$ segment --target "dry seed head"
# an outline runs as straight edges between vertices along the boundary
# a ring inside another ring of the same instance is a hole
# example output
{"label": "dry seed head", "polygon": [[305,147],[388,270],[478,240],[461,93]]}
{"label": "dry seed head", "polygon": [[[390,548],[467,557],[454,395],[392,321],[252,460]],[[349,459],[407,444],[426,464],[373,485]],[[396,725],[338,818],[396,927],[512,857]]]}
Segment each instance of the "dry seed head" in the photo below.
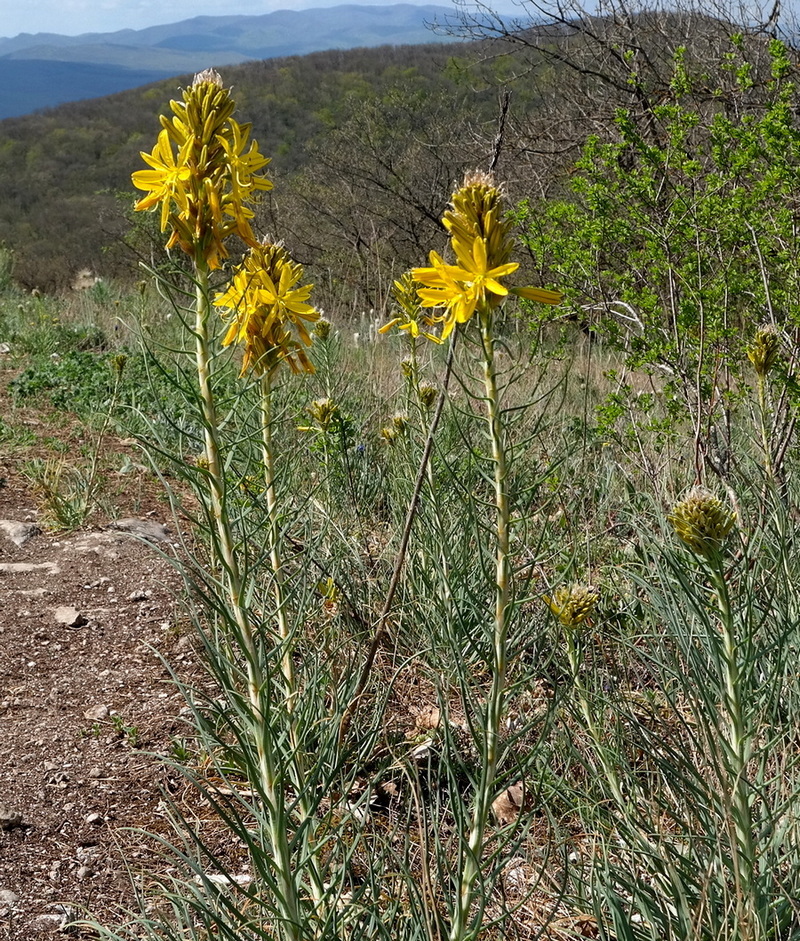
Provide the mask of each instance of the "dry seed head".
{"label": "dry seed head", "polygon": [[401,370],[404,377],[409,378],[413,377],[414,367],[413,362],[410,357],[406,357],[401,360],[400,365]]}
{"label": "dry seed head", "polygon": [[557,589],[551,598],[545,598],[552,612],[559,620],[563,626],[573,629],[586,622],[593,612],[599,599],[599,591],[594,587],[576,583],[569,586],[562,586]]}
{"label": "dry seed head", "polygon": [[773,369],[779,358],[781,343],[779,333],[773,324],[766,324],[758,328],[752,343],[747,350],[747,355],[757,374],[763,378]]}
{"label": "dry seed head", "polygon": [[705,488],[699,486],[694,488],[668,513],[668,519],[676,534],[693,552],[707,559],[713,558],[720,552],[725,541],[735,525],[736,515],[723,501]]}
{"label": "dry seed head", "polygon": [[197,73],[194,77],[192,84],[194,86],[206,83],[213,84],[222,89],[223,85],[221,76],[217,71],[212,68],[210,68]]}

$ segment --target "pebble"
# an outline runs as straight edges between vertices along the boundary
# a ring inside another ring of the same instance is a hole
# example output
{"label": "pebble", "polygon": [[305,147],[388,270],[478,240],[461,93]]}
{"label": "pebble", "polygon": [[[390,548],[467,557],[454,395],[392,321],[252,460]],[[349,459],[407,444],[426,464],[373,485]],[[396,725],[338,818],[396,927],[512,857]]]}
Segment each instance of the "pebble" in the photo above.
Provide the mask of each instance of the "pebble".
{"label": "pebble", "polygon": [[169,537],[169,532],[164,525],[153,521],[130,518],[124,518],[111,523],[111,528],[120,531],[126,532],[143,539],[158,542],[166,541]]}
{"label": "pebble", "polygon": [[109,708],[104,704],[97,704],[87,709],[83,714],[85,719],[92,721],[102,721],[109,717]]}
{"label": "pebble", "polygon": [[12,907],[19,901],[19,896],[11,890],[7,889],[0,889],[0,906]]}
{"label": "pebble", "polygon": [[83,615],[73,606],[58,606],[54,612],[54,618],[57,623],[69,627],[80,627],[86,625],[88,622],[87,618]]}
{"label": "pebble", "polygon": [[0,804],[0,830],[9,830],[22,825],[22,814],[17,810],[11,806]]}
{"label": "pebble", "polygon": [[20,547],[26,543],[32,538],[40,533],[39,527],[35,524],[31,523],[27,523],[11,520],[0,520],[0,531],[3,531],[11,542]]}

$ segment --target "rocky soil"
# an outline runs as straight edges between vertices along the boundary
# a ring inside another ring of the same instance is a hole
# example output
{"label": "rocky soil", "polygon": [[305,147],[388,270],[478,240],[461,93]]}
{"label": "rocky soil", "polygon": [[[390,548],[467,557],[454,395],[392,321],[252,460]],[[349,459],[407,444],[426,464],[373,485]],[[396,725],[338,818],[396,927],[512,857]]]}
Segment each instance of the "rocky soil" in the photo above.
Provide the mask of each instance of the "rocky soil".
{"label": "rocky soil", "polygon": [[161,657],[180,672],[191,673],[197,662],[189,637],[180,634],[180,581],[168,558],[179,550],[162,501],[136,499],[136,516],[127,515],[123,498],[110,516],[93,518],[82,531],[54,533],[43,527],[40,501],[20,472],[14,456],[0,452],[0,941],[23,941],[41,937],[89,938],[89,930],[68,925],[88,911],[109,924],[119,923],[121,907],[134,902],[133,882],[154,865],[151,848],[136,828],[165,829],[163,795],[176,786],[168,767],[161,760],[185,730],[180,714],[184,703]]}

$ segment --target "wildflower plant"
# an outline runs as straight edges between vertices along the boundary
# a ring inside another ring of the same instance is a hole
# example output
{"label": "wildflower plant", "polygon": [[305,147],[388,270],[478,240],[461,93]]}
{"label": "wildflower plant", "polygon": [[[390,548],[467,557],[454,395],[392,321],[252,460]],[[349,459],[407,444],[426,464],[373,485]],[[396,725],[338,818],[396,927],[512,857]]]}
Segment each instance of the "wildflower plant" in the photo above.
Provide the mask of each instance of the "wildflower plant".
{"label": "wildflower plant", "polygon": [[[171,102],[173,117],[162,117],[162,130],[152,154],[141,154],[151,169],[134,172],[133,184],[148,193],[135,204],[138,210],[160,210],[161,230],[168,233],[166,248],[178,247],[192,260],[195,298],[193,334],[204,454],[197,465],[202,477],[198,495],[207,508],[212,557],[220,576],[200,573],[210,610],[220,618],[224,633],[215,641],[203,630],[211,668],[243,724],[239,735],[251,784],[260,805],[257,818],[263,821],[264,852],[244,838],[271,896],[264,906],[275,913],[282,937],[298,940],[309,930],[303,897],[307,893],[318,910],[325,891],[315,865],[307,822],[313,812],[296,712],[298,689],[294,666],[292,629],[281,551],[273,437],[273,378],[283,363],[294,373],[314,371],[305,349],[311,344],[308,326],[318,320],[318,313],[308,302],[312,285],[303,284],[303,270],[279,243],[257,240],[252,228],[253,204],[272,184],[261,172],[268,162],[249,138],[249,128],[233,119],[234,101],[217,73],[210,70],[197,75],[180,102]],[[221,346],[242,345],[241,379],[255,378],[259,392],[261,458],[267,516],[266,547],[271,569],[271,616],[259,605],[260,590],[249,561],[250,552],[232,516],[233,499],[229,500],[226,467],[231,458],[224,450],[213,372],[216,356],[211,312],[215,306],[229,322]],[[244,261],[234,268],[228,286],[213,297],[210,276],[230,254],[229,241],[235,234],[249,249]],[[305,865],[298,873],[293,818],[299,819]],[[288,806],[284,780],[290,780],[296,796]],[[216,596],[216,578],[224,588],[225,601]],[[288,752],[280,746],[282,734],[288,734]],[[285,717],[286,733],[279,732],[279,715]],[[237,812],[220,811],[229,824]]]}
{"label": "wildflower plant", "polygon": [[504,279],[516,272],[520,265],[510,260],[513,252],[512,225],[505,215],[502,192],[490,175],[477,172],[468,175],[455,193],[442,221],[450,236],[449,245],[455,261],[448,264],[435,250],[430,253],[430,266],[412,269],[421,309],[432,310],[431,320],[441,325],[441,340],[447,339],[459,327],[475,319],[480,338],[487,431],[490,450],[494,496],[494,609],[489,660],[491,685],[483,715],[479,745],[481,764],[469,821],[462,820],[457,897],[454,902],[449,935],[451,941],[474,938],[481,932],[483,905],[475,905],[483,881],[482,864],[485,834],[502,754],[501,732],[507,691],[508,639],[513,616],[509,475],[503,415],[495,356],[495,312],[511,294],[549,304],[558,304],[562,296],[558,292],[535,288],[508,287]]}
{"label": "wildflower plant", "polygon": [[772,323],[758,327],[752,341],[745,353],[756,375],[758,410],[758,423],[760,432],[765,472],[768,480],[774,480],[775,470],[773,456],[775,446],[770,434],[770,374],[774,371],[780,360],[782,342],[779,331]]}

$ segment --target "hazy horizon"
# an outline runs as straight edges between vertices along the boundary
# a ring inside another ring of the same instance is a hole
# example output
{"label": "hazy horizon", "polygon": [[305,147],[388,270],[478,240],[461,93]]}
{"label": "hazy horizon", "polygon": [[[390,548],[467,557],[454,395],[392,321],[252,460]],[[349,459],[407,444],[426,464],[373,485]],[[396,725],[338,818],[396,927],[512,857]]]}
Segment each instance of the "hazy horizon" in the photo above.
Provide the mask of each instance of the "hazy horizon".
{"label": "hazy horizon", "polygon": [[[281,10],[302,10],[341,5],[349,0],[228,0],[222,10],[220,4],[214,0],[194,0],[189,10],[184,0],[79,0],[39,0],[38,4],[19,4],[4,10],[0,38],[11,39],[23,33],[29,34],[46,33],[74,36],[90,33],[108,33],[128,29],[136,30],[179,22],[200,16],[261,15]],[[387,6],[399,3],[448,5],[449,0],[350,0],[358,5]],[[495,7],[509,13],[518,7],[514,0],[501,0]]]}

